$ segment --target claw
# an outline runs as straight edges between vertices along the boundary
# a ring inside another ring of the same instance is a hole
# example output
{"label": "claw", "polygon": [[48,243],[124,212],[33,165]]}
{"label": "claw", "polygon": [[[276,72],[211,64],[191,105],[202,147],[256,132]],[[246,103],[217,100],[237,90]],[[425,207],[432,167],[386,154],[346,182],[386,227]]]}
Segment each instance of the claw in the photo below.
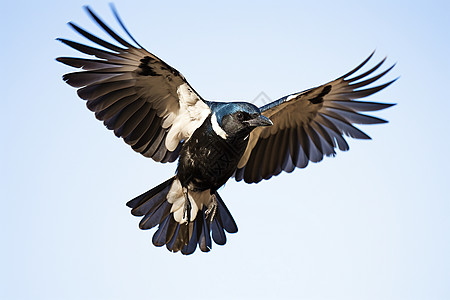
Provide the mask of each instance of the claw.
{"label": "claw", "polygon": [[185,218],[188,225],[191,219],[191,207],[192,209],[191,203],[188,196],[188,192],[187,188],[183,187],[183,193],[185,197],[185,203],[183,213],[183,218],[184,220]]}

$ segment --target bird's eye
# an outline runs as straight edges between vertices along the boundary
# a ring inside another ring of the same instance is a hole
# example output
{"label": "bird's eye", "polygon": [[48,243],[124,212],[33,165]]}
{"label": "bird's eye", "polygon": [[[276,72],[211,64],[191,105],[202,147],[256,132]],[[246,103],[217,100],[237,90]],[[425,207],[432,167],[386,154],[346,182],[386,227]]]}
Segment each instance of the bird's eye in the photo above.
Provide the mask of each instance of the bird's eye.
{"label": "bird's eye", "polygon": [[245,118],[244,117],[243,113],[239,112],[238,111],[237,115],[236,115],[238,120],[241,121]]}

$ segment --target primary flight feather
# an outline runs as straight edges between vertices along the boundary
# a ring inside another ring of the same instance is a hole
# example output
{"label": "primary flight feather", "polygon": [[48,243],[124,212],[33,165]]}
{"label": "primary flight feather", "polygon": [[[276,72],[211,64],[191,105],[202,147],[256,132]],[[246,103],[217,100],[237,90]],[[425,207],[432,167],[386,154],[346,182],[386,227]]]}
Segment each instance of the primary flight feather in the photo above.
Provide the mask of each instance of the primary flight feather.
{"label": "primary flight feather", "polygon": [[158,228],[153,237],[153,245],[165,246],[171,251],[192,254],[197,246],[206,253],[212,246],[211,235],[216,244],[222,245],[226,243],[225,231],[231,233],[237,232],[237,225],[217,191],[230,177],[250,183],[268,179],[284,171],[291,172],[297,167],[305,168],[309,161],[318,162],[325,156],[334,156],[336,147],[344,151],[349,149],[343,135],[359,139],[370,139],[367,135],[352,125],[386,123],[381,119],[360,113],[380,110],[394,105],[381,103],[354,100],[372,95],[388,86],[395,80],[373,87],[366,87],[385,75],[393,66],[374,76],[375,71],[383,64],[384,60],[360,75],[353,75],[369,61],[373,54],[357,67],[341,77],[323,85],[301,92],[291,94],[259,108],[248,102],[217,102],[205,100],[194,90],[181,73],[142,47],[129,33],[113,8],[116,19],[135,45],[122,38],[106,25],[90,8],[86,7],[87,12],[99,26],[109,34],[117,44],[113,44],[95,36],[73,23],[68,24],[84,37],[107,50],[100,49],[64,39],[57,39],[70,47],[95,58],[58,57],[59,62],[83,70],[63,75],[63,79],[70,85],[77,88],[78,96],[87,101],[87,106],[108,129],[112,130],[137,152],[158,162],[172,162],[178,159],[176,175],[154,188],[126,203],[134,216],[143,216],[139,225],[141,229]]}

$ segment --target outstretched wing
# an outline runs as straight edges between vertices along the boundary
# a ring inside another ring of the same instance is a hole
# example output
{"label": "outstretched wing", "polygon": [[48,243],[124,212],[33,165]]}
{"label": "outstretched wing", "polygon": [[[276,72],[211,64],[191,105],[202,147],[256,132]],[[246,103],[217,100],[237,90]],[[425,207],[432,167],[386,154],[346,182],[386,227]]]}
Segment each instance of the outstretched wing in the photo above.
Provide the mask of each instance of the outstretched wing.
{"label": "outstretched wing", "polygon": [[394,66],[375,76],[370,77],[383,63],[385,59],[363,74],[352,77],[351,76],[365,65],[373,55],[373,52],[366,60],[353,70],[339,78],[326,84],[298,93],[292,94],[261,107],[262,114],[272,120],[273,126],[256,128],[250,135],[248,145],[244,154],[238,165],[235,175],[237,181],[243,180],[248,183],[258,182],[264,179],[268,179],[282,171],[291,172],[297,167],[305,168],[309,161],[318,162],[322,160],[324,156],[332,156],[336,155],[335,148],[346,151],[349,147],[343,136],[348,136],[358,139],[371,139],[368,135],[356,128],[351,124],[371,124],[386,123],[387,121],[358,112],[376,111],[387,108],[394,104],[359,101],[354,100],[372,95],[390,85],[395,79],[379,86],[368,88],[363,88],[379,79],[391,70]]}
{"label": "outstretched wing", "polygon": [[209,107],[179,72],[139,45],[129,33],[113,8],[117,20],[124,30],[136,45],[135,47],[118,35],[103,22],[90,8],[86,7],[87,12],[99,26],[109,34],[120,46],[110,43],[91,34],[73,23],[68,23],[72,28],[86,38],[107,50],[92,47],[64,39],[57,39],[65,44],[81,52],[96,57],[92,59],[67,57],[58,57],[57,61],[76,68],[85,70],[64,75],[63,79],[70,85],[77,88],[79,97],[87,101],[87,107],[95,113],[96,118],[104,122],[107,128],[114,131],[115,135],[120,137],[136,151],[157,161],[166,162],[171,162],[177,159],[183,141],[189,137],[197,127],[199,127],[210,113]]}

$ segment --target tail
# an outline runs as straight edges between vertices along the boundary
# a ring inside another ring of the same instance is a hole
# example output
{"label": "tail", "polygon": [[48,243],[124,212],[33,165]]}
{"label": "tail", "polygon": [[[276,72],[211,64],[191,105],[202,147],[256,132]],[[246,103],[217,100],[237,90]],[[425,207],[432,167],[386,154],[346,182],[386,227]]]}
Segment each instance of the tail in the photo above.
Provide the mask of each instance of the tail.
{"label": "tail", "polygon": [[132,208],[131,213],[135,216],[144,216],[140,222],[139,227],[142,229],[149,229],[159,225],[157,230],[153,236],[152,242],[156,246],[161,246],[166,245],[167,249],[173,252],[181,251],[185,255],[192,254],[195,250],[198,244],[201,251],[208,252],[212,248],[211,233],[212,231],[212,238],[217,245],[224,245],[226,242],[226,236],[224,230],[229,233],[233,233],[237,232],[237,226],[233,218],[217,192],[211,195],[210,190],[199,192],[188,191],[188,195],[191,207],[189,220],[187,221],[185,196],[179,180],[175,176],[145,193],[133,199],[127,203],[128,207]]}

